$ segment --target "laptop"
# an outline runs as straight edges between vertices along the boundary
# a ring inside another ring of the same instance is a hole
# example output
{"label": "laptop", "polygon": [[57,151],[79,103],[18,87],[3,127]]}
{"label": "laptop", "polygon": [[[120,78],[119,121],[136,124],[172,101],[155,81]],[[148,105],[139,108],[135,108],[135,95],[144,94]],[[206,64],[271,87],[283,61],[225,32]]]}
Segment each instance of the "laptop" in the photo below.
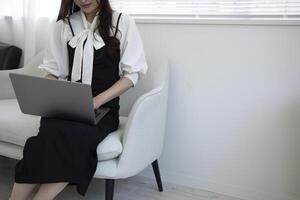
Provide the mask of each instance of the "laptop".
{"label": "laptop", "polygon": [[100,106],[98,109],[94,110],[93,103],[93,99],[91,86],[87,84],[62,80],[57,80],[17,73],[8,73],[13,86],[18,103],[22,113],[26,114],[70,120],[77,121],[93,125],[96,125],[111,108]]}

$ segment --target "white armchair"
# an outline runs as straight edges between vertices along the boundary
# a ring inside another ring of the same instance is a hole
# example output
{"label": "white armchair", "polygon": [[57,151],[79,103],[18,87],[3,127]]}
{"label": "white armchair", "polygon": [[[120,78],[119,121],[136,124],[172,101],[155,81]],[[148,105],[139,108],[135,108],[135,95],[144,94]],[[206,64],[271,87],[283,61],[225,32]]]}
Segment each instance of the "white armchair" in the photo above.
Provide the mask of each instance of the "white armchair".
{"label": "white armchair", "polygon": [[120,116],[128,116],[122,136],[122,140],[123,150],[119,157],[110,160],[99,162],[94,178],[106,178],[106,200],[112,200],[113,196],[114,180],[134,176],[151,164],[153,168],[159,191],[163,191],[158,164],[158,158],[160,157],[163,147],[165,132],[168,94],[169,74],[168,60],[155,60],[153,59],[148,61],[149,68],[145,79],[140,81],[137,85],[120,96]]}
{"label": "white armchair", "polygon": [[[121,179],[130,177],[139,173],[148,166],[152,164],[159,191],[163,190],[158,164],[158,159],[162,152],[164,140],[166,119],[168,95],[169,72],[168,59],[148,59],[149,68],[145,79],[139,81],[137,85],[120,96],[120,125],[118,130],[109,134],[97,147],[98,165],[94,177],[105,179],[106,183],[106,200],[113,200],[114,182],[117,179]],[[22,152],[26,139],[32,135],[36,135],[38,131],[40,117],[22,114],[17,103],[13,89],[8,76],[9,72],[25,73],[40,76],[45,74],[37,67],[42,61],[43,52],[41,52],[28,64],[23,68],[6,71],[0,71],[0,155],[17,159],[22,159]],[[6,113],[14,113],[7,116]],[[14,125],[18,123],[18,128]]]}

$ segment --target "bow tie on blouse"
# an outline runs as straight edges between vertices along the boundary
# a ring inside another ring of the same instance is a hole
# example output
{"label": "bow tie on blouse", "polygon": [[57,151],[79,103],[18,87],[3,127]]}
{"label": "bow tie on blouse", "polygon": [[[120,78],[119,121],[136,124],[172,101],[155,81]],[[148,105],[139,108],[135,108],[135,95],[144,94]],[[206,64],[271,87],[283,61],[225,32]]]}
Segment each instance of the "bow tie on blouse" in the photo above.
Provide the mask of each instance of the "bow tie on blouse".
{"label": "bow tie on blouse", "polygon": [[[80,80],[81,76],[81,69],[82,71],[82,83],[85,83],[91,85],[92,79],[93,66],[94,56],[94,48],[97,50],[104,46],[105,44],[102,38],[98,33],[98,31],[94,34],[93,35],[93,31],[96,25],[97,17],[98,16],[95,16],[91,25],[90,29],[88,28],[87,21],[83,12],[81,11],[80,10],[83,21],[85,29],[76,35],[69,41],[69,45],[75,49],[71,78],[71,81],[76,81]],[[86,41],[84,46],[84,43],[85,39]]]}

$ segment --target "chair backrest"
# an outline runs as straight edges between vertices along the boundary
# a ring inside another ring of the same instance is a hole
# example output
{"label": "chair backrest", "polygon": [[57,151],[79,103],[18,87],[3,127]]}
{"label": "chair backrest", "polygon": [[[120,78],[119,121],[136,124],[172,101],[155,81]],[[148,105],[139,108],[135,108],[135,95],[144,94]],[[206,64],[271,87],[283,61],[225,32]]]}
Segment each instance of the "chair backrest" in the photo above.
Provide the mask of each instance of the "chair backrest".
{"label": "chair backrest", "polygon": [[123,93],[120,98],[120,115],[129,116],[123,132],[122,137],[123,150],[121,155],[118,158],[118,172],[117,177],[124,178],[132,176],[141,171],[155,160],[159,158],[162,152],[164,141],[167,116],[169,79],[169,61],[165,56],[160,58],[155,58],[147,59],[148,66],[148,70],[144,79],[140,80],[136,86]]}
{"label": "chair backrest", "polygon": [[169,74],[168,69],[169,71],[168,64],[168,59],[165,57],[159,57],[155,58],[155,57],[152,58],[146,57],[148,68],[146,75],[144,79],[138,81],[135,87],[131,88],[125,92],[120,96],[120,115],[123,116],[128,116],[129,113],[135,101],[143,94],[155,88],[162,87],[168,84],[168,78]]}

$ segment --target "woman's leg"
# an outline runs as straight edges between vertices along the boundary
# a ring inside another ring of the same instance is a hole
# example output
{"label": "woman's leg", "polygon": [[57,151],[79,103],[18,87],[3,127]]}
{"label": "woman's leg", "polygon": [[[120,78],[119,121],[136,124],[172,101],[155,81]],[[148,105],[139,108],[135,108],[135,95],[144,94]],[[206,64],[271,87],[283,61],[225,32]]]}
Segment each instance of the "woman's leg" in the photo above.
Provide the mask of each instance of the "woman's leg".
{"label": "woman's leg", "polygon": [[38,191],[34,197],[33,200],[50,200],[54,199],[54,197],[62,191],[68,184],[68,182],[59,182],[57,183],[53,183],[41,184],[41,185]]}
{"label": "woman's leg", "polygon": [[13,189],[9,200],[26,200],[31,192],[32,192],[34,188],[37,184],[18,183],[15,182],[13,186]]}

